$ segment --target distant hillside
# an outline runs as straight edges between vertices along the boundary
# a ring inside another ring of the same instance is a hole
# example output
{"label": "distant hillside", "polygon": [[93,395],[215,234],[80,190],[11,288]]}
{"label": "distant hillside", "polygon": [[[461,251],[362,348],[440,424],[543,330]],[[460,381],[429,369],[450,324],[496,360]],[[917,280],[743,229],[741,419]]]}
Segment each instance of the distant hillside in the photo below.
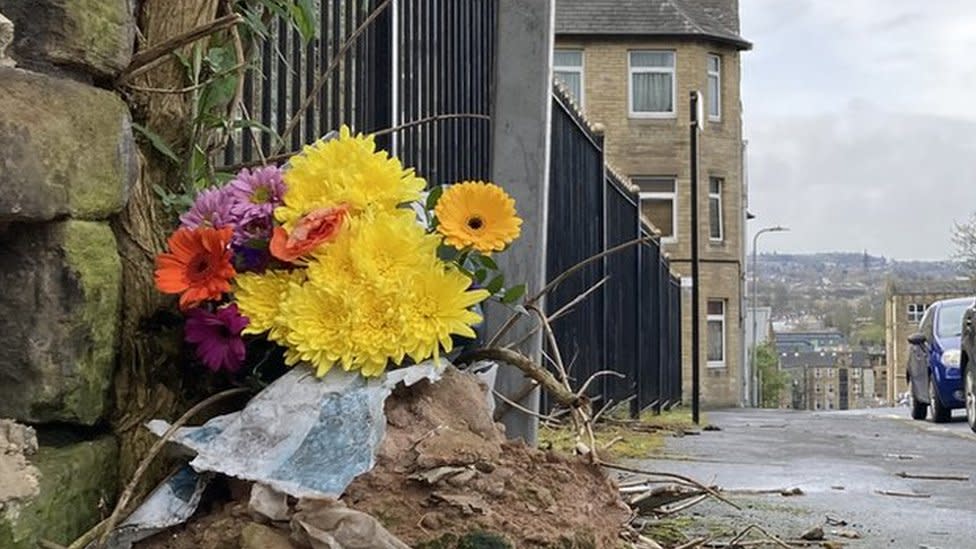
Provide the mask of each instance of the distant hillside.
{"label": "distant hillside", "polygon": [[[794,329],[838,328],[855,341],[862,340],[864,344],[876,344],[883,322],[883,307],[885,284],[891,278],[902,280],[950,280],[964,276],[958,264],[950,261],[898,261],[863,253],[832,252],[828,253],[800,254],[767,253],[758,255],[759,284],[758,303],[773,306],[773,318],[779,325]],[[751,259],[746,293],[752,293]]]}

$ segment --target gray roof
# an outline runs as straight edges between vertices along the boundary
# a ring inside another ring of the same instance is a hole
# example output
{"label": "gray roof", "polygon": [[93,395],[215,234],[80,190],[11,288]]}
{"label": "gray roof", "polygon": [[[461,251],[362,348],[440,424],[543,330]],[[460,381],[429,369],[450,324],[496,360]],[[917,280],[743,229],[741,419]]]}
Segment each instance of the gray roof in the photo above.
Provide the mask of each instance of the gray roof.
{"label": "gray roof", "polygon": [[845,364],[849,367],[856,368],[863,368],[870,367],[870,362],[866,353],[862,352],[800,352],[796,353],[780,353],[779,359],[781,368],[816,367],[835,367]]}
{"label": "gray roof", "polygon": [[695,37],[728,43],[742,49],[751,49],[751,44],[739,35],[738,0],[556,0],[556,34],[618,35],[645,35]]}
{"label": "gray roof", "polygon": [[889,281],[887,290],[889,295],[931,294],[935,295],[956,296],[966,296],[976,294],[976,283],[971,280],[933,280],[915,281],[894,280]]}

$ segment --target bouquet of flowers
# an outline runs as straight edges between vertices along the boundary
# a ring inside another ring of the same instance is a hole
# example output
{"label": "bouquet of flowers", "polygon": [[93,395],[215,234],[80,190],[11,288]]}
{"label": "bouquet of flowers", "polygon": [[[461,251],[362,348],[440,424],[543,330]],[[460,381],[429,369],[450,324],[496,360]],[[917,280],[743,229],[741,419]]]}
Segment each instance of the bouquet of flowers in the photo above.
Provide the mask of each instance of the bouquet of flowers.
{"label": "bouquet of flowers", "polygon": [[179,305],[185,316],[185,337],[202,363],[213,371],[237,372],[246,361],[245,337],[263,338],[283,348],[286,365],[307,364],[321,377],[335,366],[370,377],[411,361],[417,363],[453,350],[453,336],[475,338],[473,327],[482,322],[476,306],[492,295],[508,303],[519,298],[524,287],[503,289],[504,280],[490,254],[504,250],[521,232],[513,198],[492,183],[474,181],[433,188],[425,195],[426,182],[385,152],[378,151],[371,136],[354,135],[343,126],[337,138],[317,142],[291,158],[284,169],[272,166],[242,171],[226,185],[202,191],[168,240],[168,251],[157,256],[155,279],[160,292],[179,295]]}

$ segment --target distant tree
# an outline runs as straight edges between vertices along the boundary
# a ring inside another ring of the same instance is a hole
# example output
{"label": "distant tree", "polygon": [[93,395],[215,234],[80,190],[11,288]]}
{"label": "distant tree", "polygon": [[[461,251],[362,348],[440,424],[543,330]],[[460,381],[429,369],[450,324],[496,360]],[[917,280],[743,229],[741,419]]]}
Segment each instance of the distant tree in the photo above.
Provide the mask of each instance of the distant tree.
{"label": "distant tree", "polygon": [[756,349],[756,367],[762,381],[760,388],[761,390],[759,406],[763,408],[779,408],[780,399],[788,384],[788,375],[779,369],[777,355],[772,344],[768,342],[759,345]]}
{"label": "distant tree", "polygon": [[965,274],[971,278],[976,278],[976,212],[963,222],[955,222],[952,237],[952,241],[955,246],[954,258],[962,264]]}

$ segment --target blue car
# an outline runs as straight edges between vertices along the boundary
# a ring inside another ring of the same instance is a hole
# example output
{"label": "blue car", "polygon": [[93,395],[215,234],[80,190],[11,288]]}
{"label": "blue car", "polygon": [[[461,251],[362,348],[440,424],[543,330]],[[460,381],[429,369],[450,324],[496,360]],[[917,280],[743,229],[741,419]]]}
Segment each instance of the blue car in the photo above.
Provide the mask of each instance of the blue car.
{"label": "blue car", "polygon": [[951,410],[966,407],[961,369],[961,338],[964,314],[976,298],[970,297],[937,301],[928,308],[919,324],[919,332],[911,335],[908,340],[911,345],[906,376],[910,389],[913,419],[924,420],[930,408],[933,422],[942,424],[951,420]]}

